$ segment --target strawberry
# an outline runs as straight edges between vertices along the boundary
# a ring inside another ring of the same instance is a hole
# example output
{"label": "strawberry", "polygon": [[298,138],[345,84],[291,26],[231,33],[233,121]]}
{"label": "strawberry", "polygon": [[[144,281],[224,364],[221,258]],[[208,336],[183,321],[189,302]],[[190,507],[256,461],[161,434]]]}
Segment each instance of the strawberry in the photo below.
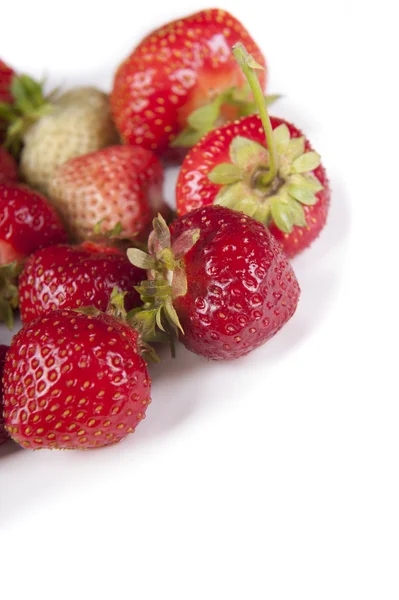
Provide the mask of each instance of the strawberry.
{"label": "strawberry", "polygon": [[8,103],[12,102],[11,85],[14,74],[14,70],[10,67],[0,59],[0,103]]}
{"label": "strawberry", "polygon": [[18,181],[18,168],[16,163],[14,159],[7,151],[4,147],[0,146],[0,183],[7,181]]}
{"label": "strawberry", "polygon": [[54,205],[59,211],[71,233],[78,240],[83,240],[90,236],[96,224],[102,220],[102,228],[111,229],[119,222],[126,237],[137,235],[146,231],[150,225],[153,215],[166,210],[162,195],[163,172],[160,162],[151,152],[143,148],[128,146],[114,146],[68,161],[57,169],[50,185],[50,196]]}
{"label": "strawberry", "polygon": [[309,142],[298,128],[283,119],[269,118],[253,68],[259,67],[238,43],[234,52],[248,78],[259,106],[260,116],[256,115],[245,117],[229,125],[222,126],[206,135],[186,156],[178,179],[176,200],[178,214],[182,215],[196,208],[214,203],[240,210],[264,223],[279,241],[288,256],[292,257],[312,243],[325,225],[330,201],[330,190],[325,170],[320,162],[320,156],[313,151]]}
{"label": "strawberry", "polygon": [[45,97],[43,92],[42,85],[26,75],[13,76],[6,99],[6,104],[0,105],[0,115],[8,121],[6,143],[15,156],[20,154],[21,175],[28,184],[47,194],[49,182],[56,167],[71,158],[91,152],[116,143],[119,139],[111,118],[108,95],[93,87],[75,88],[57,97],[55,93]]}
{"label": "strawberry", "polygon": [[54,209],[50,206],[45,197],[22,184],[10,183],[0,183],[0,320],[4,320],[10,327],[12,323],[12,309],[18,306],[18,295],[16,285],[16,279],[22,267],[22,263],[27,257],[38,249],[47,246],[66,241],[66,232]]}
{"label": "strawberry", "polygon": [[2,379],[5,360],[6,353],[8,349],[8,346],[0,345],[0,445],[8,440],[9,436],[4,428],[3,409],[3,388]]}
{"label": "strawberry", "polygon": [[7,114],[7,109],[6,105],[12,102],[11,87],[12,80],[14,75],[14,71],[6,64],[0,59],[0,143],[2,143],[4,139],[7,126],[7,122],[6,118]]}
{"label": "strawberry", "polygon": [[[265,60],[259,48],[241,23],[226,11],[218,9],[207,9],[165,25],[149,34],[120,66],[116,73],[111,98],[111,105],[115,123],[125,143],[140,145],[163,155],[170,147],[171,143],[176,146],[190,147],[219,122],[230,121],[242,115],[253,112],[254,106],[240,69],[230,54],[230,46],[238,40],[244,41],[259,63],[265,66]],[[263,87],[266,82],[266,71],[261,75]]]}
{"label": "strawberry", "polygon": [[101,313],[96,316],[77,313],[71,310],[56,310],[29,323],[13,338],[6,360],[4,371],[4,416],[6,429],[15,441],[26,448],[86,449],[115,443],[134,431],[137,425],[144,417],[147,406],[150,402],[150,381],[144,359],[140,356],[140,340],[137,331],[114,317]]}
{"label": "strawberry", "polygon": [[56,167],[75,157],[90,153],[118,142],[118,137],[111,117],[108,96],[96,88],[88,87],[73,89],[62,95],[52,103],[53,110],[48,114],[44,116],[28,129],[24,137],[24,145],[21,155],[21,174],[29,184],[47,194],[49,190],[49,183]]}
{"label": "strawberry", "polygon": [[139,293],[133,288],[142,280],[142,271],[130,263],[125,253],[117,249],[89,242],[85,242],[79,246],[62,245],[49,247],[39,250],[29,258],[19,278],[20,313],[22,321],[26,323],[54,309],[75,308],[92,305],[102,311],[106,310],[111,292],[115,287],[126,293],[125,300],[126,309],[130,310],[140,304]]}
{"label": "strawberry", "polygon": [[295,312],[300,292],[293,270],[276,240],[261,223],[239,212],[220,206],[208,206],[189,213],[173,222],[169,230],[162,218],[154,219],[154,230],[149,239],[149,256],[137,249],[128,249],[129,259],[135,264],[148,270],[148,280],[143,282],[139,288],[144,304],[142,311],[135,314],[136,324],[148,340],[153,338],[156,324],[165,331],[182,332],[181,341],[190,350],[211,359],[227,360],[244,356],[274,336]]}

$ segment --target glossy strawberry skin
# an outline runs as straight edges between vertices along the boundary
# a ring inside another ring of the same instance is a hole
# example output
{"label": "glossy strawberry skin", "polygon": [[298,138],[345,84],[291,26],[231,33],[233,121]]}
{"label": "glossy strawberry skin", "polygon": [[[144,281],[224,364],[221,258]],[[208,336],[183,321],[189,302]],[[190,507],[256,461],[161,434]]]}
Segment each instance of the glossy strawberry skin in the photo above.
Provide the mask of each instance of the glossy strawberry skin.
{"label": "glossy strawberry skin", "polygon": [[200,228],[200,238],[184,258],[188,287],[187,294],[174,299],[174,305],[185,333],[180,339],[188,349],[211,359],[227,360],[241,357],[264,343],[278,332],[294,313],[298,302],[300,291],[295,275],[285,255],[276,241],[262,224],[241,213],[220,206],[209,206],[193,211],[171,223],[172,244],[185,230]]}
{"label": "glossy strawberry skin", "polygon": [[8,153],[4,147],[0,146],[0,183],[8,181],[12,182],[16,182],[18,179],[18,168],[16,162],[12,156]]}
{"label": "glossy strawberry skin", "polygon": [[[240,22],[227,12],[219,9],[208,9],[167,24],[149,34],[120,66],[115,76],[113,91],[111,95],[111,107],[116,125],[125,143],[140,145],[161,154],[165,153],[177,133],[187,126],[187,118],[190,113],[212,100],[217,94],[233,86],[242,86],[244,82],[242,73],[230,50],[235,42],[242,41],[248,50],[261,65],[265,66],[265,60],[260,49]],[[259,77],[263,87],[266,81],[266,71],[261,71]],[[227,107],[224,118],[236,118]]]}
{"label": "glossy strawberry skin", "polygon": [[106,231],[121,223],[123,236],[128,237],[144,233],[150,226],[153,216],[160,212],[166,212],[166,207],[162,195],[163,169],[157,157],[151,152],[142,148],[130,146],[112,146],[102,150],[69,160],[58,168],[50,184],[50,196],[54,205],[60,213],[75,240],[81,241],[91,236],[95,225],[101,220]]}
{"label": "glossy strawberry skin", "polygon": [[58,243],[66,242],[67,236],[64,228],[57,214],[44,196],[23,185],[7,182],[9,183],[0,183],[0,265],[9,263],[15,260],[22,260],[40,248]]}
{"label": "glossy strawberry skin", "polygon": [[2,379],[5,360],[6,353],[8,349],[8,346],[0,345],[0,445],[8,440],[9,438],[8,434],[4,428],[3,409],[3,388]]}
{"label": "glossy strawberry skin", "polygon": [[12,102],[12,97],[10,89],[11,84],[14,74],[14,70],[5,63],[0,59],[0,102],[8,103]]}
{"label": "glossy strawberry skin", "polygon": [[[190,150],[183,163],[177,183],[176,194],[177,211],[179,215],[183,215],[190,211],[213,203],[221,187],[208,179],[208,175],[218,164],[231,162],[229,155],[229,146],[234,137],[240,135],[268,147],[259,115],[251,115],[215,130],[206,135],[199,143]],[[272,222],[269,229],[278,240],[283,248],[287,256],[291,258],[310,245],[318,236],[326,222],[331,196],[328,179],[324,168],[321,164],[313,173],[325,188],[317,194],[318,202],[312,206],[305,206],[304,210],[307,223],[307,227],[303,228],[295,226],[290,234],[281,232]],[[302,132],[292,124],[280,118],[271,117],[272,129],[286,123],[292,138],[297,138],[303,136]],[[313,150],[307,139],[305,145],[306,150]]]}
{"label": "glossy strawberry skin", "polygon": [[39,250],[28,259],[19,278],[19,305],[22,322],[26,323],[53,310],[69,308],[74,309],[91,305],[102,311],[106,310],[114,286],[125,293],[125,307],[127,311],[140,304],[140,297],[133,287],[139,284],[142,278],[142,271],[131,264],[125,253],[117,249],[87,242],[78,246],[62,245],[49,247]]}
{"label": "glossy strawberry skin", "polygon": [[[13,69],[12,69],[0,59],[0,102],[8,104],[12,102],[12,97],[10,89],[11,84],[14,73]],[[4,141],[5,133],[6,123],[0,119],[0,143]]]}
{"label": "glossy strawberry skin", "polygon": [[144,418],[146,409],[150,401],[150,383],[145,362],[138,353],[138,334],[136,330],[108,315],[90,316],[67,310],[59,310],[39,318],[25,326],[14,338],[7,356],[4,371],[4,417],[7,430],[15,441],[24,447],[32,449],[47,448],[86,449],[115,443],[134,431],[138,423]]}

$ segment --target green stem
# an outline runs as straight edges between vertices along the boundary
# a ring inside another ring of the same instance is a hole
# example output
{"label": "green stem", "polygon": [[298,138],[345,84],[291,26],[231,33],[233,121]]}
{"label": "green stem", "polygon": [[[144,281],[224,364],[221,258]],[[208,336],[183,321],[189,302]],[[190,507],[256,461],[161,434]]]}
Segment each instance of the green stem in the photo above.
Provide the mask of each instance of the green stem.
{"label": "green stem", "polygon": [[263,180],[263,184],[268,184],[274,179],[277,174],[277,151],[270,119],[266,106],[263,92],[254,69],[263,69],[246,50],[242,43],[238,42],[233,46],[232,51],[246,78],[249,84],[259,111],[267,142],[270,158],[269,172]]}

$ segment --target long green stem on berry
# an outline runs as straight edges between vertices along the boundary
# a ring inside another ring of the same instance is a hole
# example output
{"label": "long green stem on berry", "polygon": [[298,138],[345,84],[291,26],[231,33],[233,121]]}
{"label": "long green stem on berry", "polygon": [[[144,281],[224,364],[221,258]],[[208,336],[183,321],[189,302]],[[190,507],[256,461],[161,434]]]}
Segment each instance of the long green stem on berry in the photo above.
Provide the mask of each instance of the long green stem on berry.
{"label": "long green stem on berry", "polygon": [[242,43],[238,42],[233,46],[232,51],[248,82],[252,91],[259,113],[265,133],[269,151],[270,158],[269,171],[262,181],[266,185],[272,182],[277,174],[277,151],[270,119],[266,106],[263,92],[257,76],[255,70],[259,70],[263,69],[246,50]]}

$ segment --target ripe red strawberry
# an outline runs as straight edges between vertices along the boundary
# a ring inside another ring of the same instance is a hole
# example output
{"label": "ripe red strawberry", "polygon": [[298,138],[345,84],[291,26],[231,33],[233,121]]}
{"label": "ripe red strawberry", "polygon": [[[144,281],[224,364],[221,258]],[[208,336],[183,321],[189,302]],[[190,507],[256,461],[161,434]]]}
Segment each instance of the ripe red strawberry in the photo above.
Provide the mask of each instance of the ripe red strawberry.
{"label": "ripe red strawberry", "polygon": [[32,449],[45,448],[85,449],[116,443],[133,431],[143,418],[150,400],[150,383],[145,361],[140,355],[140,343],[137,331],[110,315],[89,316],[69,310],[58,310],[39,318],[26,325],[14,338],[7,356],[4,371],[4,414],[6,429],[14,440],[24,447]]}
{"label": "ripe red strawberry", "polygon": [[221,206],[207,206],[179,218],[171,224],[170,233],[164,221],[155,219],[154,230],[149,239],[150,256],[136,249],[128,249],[128,255],[134,264],[148,269],[148,280],[142,283],[140,289],[144,302],[143,313],[137,313],[137,325],[149,340],[153,336],[155,322],[166,330],[179,328],[185,333],[179,337],[189,350],[212,359],[233,359],[245,355],[274,336],[295,312],[300,292],[294,272],[277,242],[262,224],[243,214]]}
{"label": "ripe red strawberry", "polygon": [[[242,211],[265,224],[279,241],[288,256],[292,257],[311,244],[325,225],[330,201],[330,192],[328,180],[318,154],[312,151],[310,143],[294,125],[282,119],[268,117],[260,91],[256,86],[256,77],[253,72],[254,64],[244,51],[244,68],[259,105],[260,115],[249,116],[214,130],[204,137],[186,156],[177,183],[177,211],[180,216],[191,210],[214,203]],[[270,161],[274,155],[274,166]]]}
{"label": "ripe red strawberry", "polygon": [[7,103],[12,102],[12,95],[10,90],[12,79],[14,75],[14,70],[5,63],[0,58],[0,102]]}
{"label": "ripe red strawberry", "polygon": [[18,168],[15,160],[7,151],[4,147],[0,146],[0,183],[7,181],[18,181]]}
{"label": "ripe red strawberry", "polygon": [[154,214],[167,211],[162,194],[163,173],[162,166],[154,154],[143,148],[128,146],[113,146],[99,151],[69,160],[57,169],[50,185],[50,195],[53,205],[57,208],[74,238],[80,241],[90,237],[96,224],[101,220],[103,229],[112,229],[117,223],[121,223],[123,235],[128,237],[144,233],[149,227]]}
{"label": "ripe red strawberry", "polygon": [[49,247],[40,250],[29,258],[19,278],[19,293],[21,318],[24,324],[52,310],[68,308],[78,308],[91,305],[102,311],[106,310],[112,290],[117,287],[121,292],[126,292],[125,301],[126,311],[140,305],[139,293],[133,288],[142,280],[142,271],[130,263],[125,253],[117,249],[89,242],[85,242],[79,246],[62,245]]}
{"label": "ripe red strawberry", "polygon": [[[11,86],[12,80],[14,75],[14,71],[6,64],[0,59],[0,103],[8,104],[12,101]],[[7,122],[4,118],[0,106],[0,144],[3,142],[7,125]]]}
{"label": "ripe red strawberry", "polygon": [[3,409],[3,388],[2,379],[4,367],[6,353],[8,349],[8,346],[0,345],[0,445],[8,440],[9,436],[4,428]]}
{"label": "ripe red strawberry", "polygon": [[[255,110],[240,69],[231,55],[230,48],[237,41],[242,40],[259,63],[265,66],[265,60],[259,48],[241,23],[226,11],[218,9],[208,9],[167,24],[149,34],[120,66],[116,74],[111,99],[111,105],[115,122],[124,142],[139,145],[161,154],[166,152],[171,144],[189,147],[198,141],[205,132],[212,130],[217,122],[230,121],[244,114],[249,114]],[[266,71],[262,75],[262,86],[266,84]]]}
{"label": "ripe red strawberry", "polygon": [[0,265],[25,258],[38,249],[47,246],[66,241],[66,235],[65,230],[56,212],[44,196],[24,185],[9,182],[0,184]]}
{"label": "ripe red strawberry", "polygon": [[66,233],[62,224],[54,209],[50,206],[45,197],[23,185],[7,182],[9,183],[0,183],[0,320],[5,321],[10,327],[12,323],[12,309],[18,306],[18,294],[16,284],[16,279],[21,269],[22,263],[30,254],[43,247],[66,241]]}

